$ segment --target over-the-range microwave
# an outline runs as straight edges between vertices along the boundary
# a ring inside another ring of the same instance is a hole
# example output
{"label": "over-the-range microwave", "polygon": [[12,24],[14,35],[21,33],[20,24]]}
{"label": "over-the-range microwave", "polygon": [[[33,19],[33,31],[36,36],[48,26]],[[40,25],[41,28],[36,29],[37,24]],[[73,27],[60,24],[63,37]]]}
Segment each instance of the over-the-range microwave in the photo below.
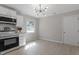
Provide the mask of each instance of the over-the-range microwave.
{"label": "over-the-range microwave", "polygon": [[8,31],[14,32],[16,29],[16,20],[17,19],[8,17],[0,16],[0,32],[10,32]]}
{"label": "over-the-range microwave", "polygon": [[8,24],[16,24],[16,20],[17,19],[8,17],[0,16],[0,25],[1,23]]}

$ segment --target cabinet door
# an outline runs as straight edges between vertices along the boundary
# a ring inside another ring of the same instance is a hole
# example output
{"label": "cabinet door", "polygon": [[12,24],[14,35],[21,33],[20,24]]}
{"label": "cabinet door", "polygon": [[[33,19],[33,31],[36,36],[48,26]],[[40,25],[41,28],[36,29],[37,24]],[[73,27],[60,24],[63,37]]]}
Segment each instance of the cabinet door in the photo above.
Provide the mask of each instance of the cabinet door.
{"label": "cabinet door", "polygon": [[22,27],[23,25],[23,16],[17,15],[17,25],[18,27]]}
{"label": "cabinet door", "polygon": [[16,11],[8,9],[8,15],[10,15],[15,18],[16,18]]}
{"label": "cabinet door", "polygon": [[64,43],[72,45],[79,45],[78,43],[79,41],[79,34],[77,26],[78,25],[77,21],[78,21],[76,16],[68,16],[70,17],[65,17],[63,21],[64,30],[63,34],[64,32]]}
{"label": "cabinet door", "polygon": [[6,13],[12,17],[16,18],[16,11],[8,9],[8,13]]}
{"label": "cabinet door", "polygon": [[3,15],[14,17],[16,18],[16,11],[10,9],[0,6],[0,14]]}
{"label": "cabinet door", "polygon": [[4,15],[8,15],[8,9],[5,8],[0,6],[0,14]]}
{"label": "cabinet door", "polygon": [[17,25],[15,26],[23,28],[22,29],[21,33],[22,32],[25,32],[25,23],[23,17],[24,16],[17,15]]}
{"label": "cabinet door", "polygon": [[27,43],[26,42],[25,38],[23,34],[21,35],[20,33],[19,38],[19,46],[23,46]]}

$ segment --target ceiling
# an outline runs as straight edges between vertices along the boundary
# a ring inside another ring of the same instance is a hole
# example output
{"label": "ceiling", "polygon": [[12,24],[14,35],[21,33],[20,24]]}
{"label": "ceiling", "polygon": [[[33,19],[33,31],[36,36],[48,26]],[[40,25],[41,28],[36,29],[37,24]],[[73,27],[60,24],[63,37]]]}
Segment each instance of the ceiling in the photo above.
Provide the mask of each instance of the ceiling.
{"label": "ceiling", "polygon": [[[68,12],[79,9],[79,4],[43,4],[42,7],[48,7],[48,8],[45,14],[47,15],[45,16],[40,16],[43,17],[50,16],[55,14],[59,14],[63,13]],[[36,16],[35,11],[34,13],[34,8],[38,6],[34,4],[35,5],[31,4],[4,4],[7,6],[11,8],[13,8],[20,12],[22,14],[31,16],[36,17],[40,17],[38,16]]]}

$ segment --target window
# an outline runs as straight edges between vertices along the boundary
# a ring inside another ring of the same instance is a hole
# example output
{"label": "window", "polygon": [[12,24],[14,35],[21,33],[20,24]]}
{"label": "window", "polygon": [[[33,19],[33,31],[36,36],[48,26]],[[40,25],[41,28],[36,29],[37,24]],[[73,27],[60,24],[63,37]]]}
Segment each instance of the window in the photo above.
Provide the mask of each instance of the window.
{"label": "window", "polygon": [[27,21],[26,26],[28,34],[29,33],[31,33],[35,31],[35,26],[34,21]]}

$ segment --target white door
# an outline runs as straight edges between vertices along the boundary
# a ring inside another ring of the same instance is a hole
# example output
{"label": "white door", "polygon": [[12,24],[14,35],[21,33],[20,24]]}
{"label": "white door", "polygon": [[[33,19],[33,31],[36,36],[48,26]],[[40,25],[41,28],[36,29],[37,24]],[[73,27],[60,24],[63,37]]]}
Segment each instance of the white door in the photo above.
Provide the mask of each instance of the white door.
{"label": "white door", "polygon": [[69,17],[65,17],[63,21],[64,33],[63,31],[64,35],[64,43],[72,45],[79,45],[79,36],[78,25],[79,21],[76,16],[67,16]]}

